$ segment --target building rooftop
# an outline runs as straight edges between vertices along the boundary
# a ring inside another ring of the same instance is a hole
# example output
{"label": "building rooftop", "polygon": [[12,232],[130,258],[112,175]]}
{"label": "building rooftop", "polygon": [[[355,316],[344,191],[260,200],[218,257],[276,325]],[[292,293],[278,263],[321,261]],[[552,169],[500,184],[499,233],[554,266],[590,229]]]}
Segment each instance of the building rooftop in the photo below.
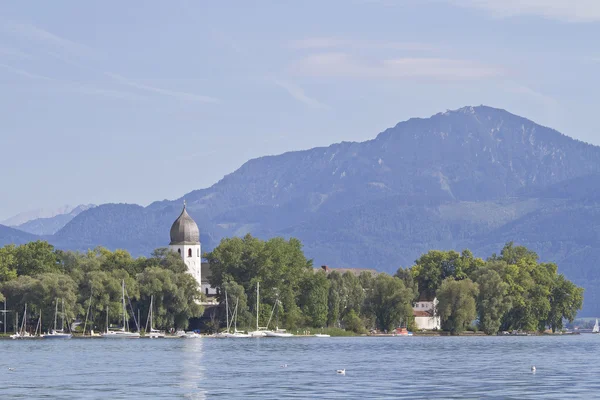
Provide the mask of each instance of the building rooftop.
{"label": "building rooftop", "polygon": [[353,275],[358,276],[363,272],[368,272],[372,274],[372,275],[376,275],[380,273],[376,270],[375,269],[361,268],[332,268],[326,265],[324,265],[319,268],[314,268],[314,271],[317,272],[321,270],[323,270],[328,274],[335,271],[341,274],[348,272],[352,273]]}

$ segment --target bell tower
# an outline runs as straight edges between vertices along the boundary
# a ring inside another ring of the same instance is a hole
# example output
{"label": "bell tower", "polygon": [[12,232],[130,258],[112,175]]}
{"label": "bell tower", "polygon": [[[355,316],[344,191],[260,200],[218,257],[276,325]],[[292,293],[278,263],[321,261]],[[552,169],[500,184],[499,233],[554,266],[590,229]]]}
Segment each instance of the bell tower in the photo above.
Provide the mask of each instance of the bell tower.
{"label": "bell tower", "polygon": [[186,265],[189,273],[195,278],[199,291],[201,287],[201,247],[199,229],[197,225],[187,212],[185,199],[181,213],[172,226],[170,232],[170,240],[169,249],[179,254]]}

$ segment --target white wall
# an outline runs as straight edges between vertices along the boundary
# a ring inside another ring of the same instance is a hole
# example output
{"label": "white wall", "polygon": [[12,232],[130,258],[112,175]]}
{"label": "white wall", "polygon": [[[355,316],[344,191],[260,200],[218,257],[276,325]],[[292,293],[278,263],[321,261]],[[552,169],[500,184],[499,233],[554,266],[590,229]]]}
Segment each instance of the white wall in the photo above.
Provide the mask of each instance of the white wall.
{"label": "white wall", "polygon": [[[169,250],[176,252],[180,252],[182,259],[188,268],[188,272],[193,276],[197,283],[198,287],[202,287],[201,270],[201,247],[200,243],[195,245],[173,245],[169,246]],[[191,249],[191,256],[188,255]]]}
{"label": "white wall", "polygon": [[419,317],[415,317],[415,325],[418,330],[432,330],[436,329],[439,330],[441,327],[440,320],[439,316],[431,317],[423,317],[417,316]]}

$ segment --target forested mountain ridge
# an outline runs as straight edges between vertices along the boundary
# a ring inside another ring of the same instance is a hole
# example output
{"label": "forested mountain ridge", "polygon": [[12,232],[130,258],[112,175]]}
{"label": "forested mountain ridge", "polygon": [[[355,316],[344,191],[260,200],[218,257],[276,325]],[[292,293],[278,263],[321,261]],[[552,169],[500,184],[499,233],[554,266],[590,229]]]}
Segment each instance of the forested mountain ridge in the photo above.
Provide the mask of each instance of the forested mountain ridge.
{"label": "forested mountain ridge", "polygon": [[584,314],[600,313],[595,278],[600,276],[600,243],[598,218],[600,209],[600,148],[570,138],[558,132],[502,110],[480,106],[439,113],[429,118],[413,118],[383,132],[373,139],[362,143],[344,142],[325,147],[258,158],[250,161],[209,188],[193,191],[176,200],[156,202],[147,207],[120,204],[104,205],[81,213],[49,239],[52,243],[67,249],[86,249],[97,245],[127,249],[136,254],[149,254],[153,248],[167,245],[169,227],[180,211],[183,197],[187,201],[189,214],[199,223],[203,250],[210,250],[224,237],[249,233],[264,238],[280,235],[297,237],[304,243],[307,256],[319,264],[343,267],[366,267],[391,272],[402,266],[410,266],[420,254],[432,249],[470,249],[477,255],[486,255],[500,250],[506,241],[513,240],[538,252],[543,260],[556,262],[569,278],[586,288]]}

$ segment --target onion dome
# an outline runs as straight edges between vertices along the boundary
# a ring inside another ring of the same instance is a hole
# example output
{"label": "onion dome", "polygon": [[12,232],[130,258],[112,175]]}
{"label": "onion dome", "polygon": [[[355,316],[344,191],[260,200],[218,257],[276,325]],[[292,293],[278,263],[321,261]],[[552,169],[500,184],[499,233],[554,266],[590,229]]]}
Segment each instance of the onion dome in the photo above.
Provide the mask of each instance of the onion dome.
{"label": "onion dome", "polygon": [[171,240],[170,245],[195,245],[200,243],[200,238],[198,225],[195,222],[189,215],[186,210],[186,205],[184,201],[184,206],[180,215],[173,224],[170,230],[170,238]]}

